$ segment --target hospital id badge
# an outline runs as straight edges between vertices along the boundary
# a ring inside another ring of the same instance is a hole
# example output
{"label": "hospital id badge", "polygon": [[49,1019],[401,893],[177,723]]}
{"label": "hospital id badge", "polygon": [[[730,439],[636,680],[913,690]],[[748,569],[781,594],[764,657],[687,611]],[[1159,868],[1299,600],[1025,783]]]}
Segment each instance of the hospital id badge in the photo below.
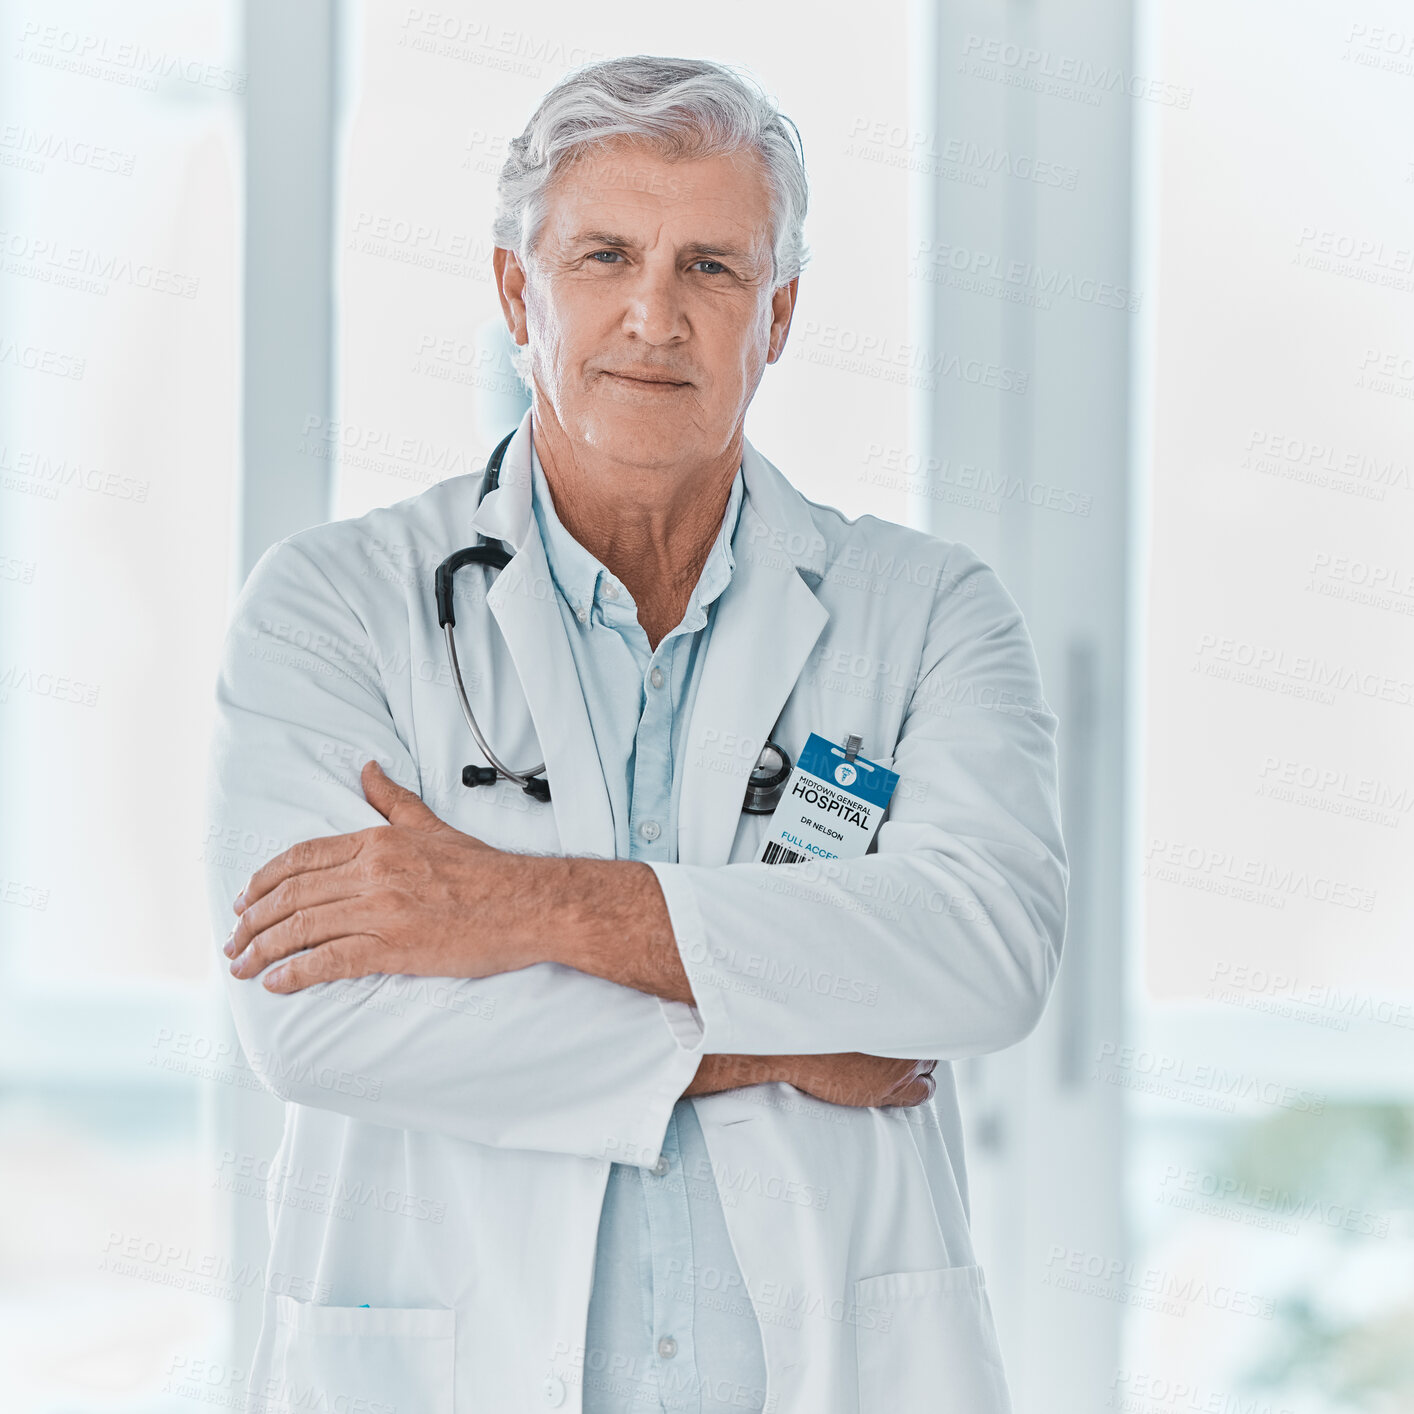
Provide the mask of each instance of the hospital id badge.
{"label": "hospital id badge", "polygon": [[900,776],[856,754],[850,759],[845,749],[812,732],[784,787],[784,791],[770,819],[758,860],[767,864],[794,863],[809,859],[853,859],[865,854]]}

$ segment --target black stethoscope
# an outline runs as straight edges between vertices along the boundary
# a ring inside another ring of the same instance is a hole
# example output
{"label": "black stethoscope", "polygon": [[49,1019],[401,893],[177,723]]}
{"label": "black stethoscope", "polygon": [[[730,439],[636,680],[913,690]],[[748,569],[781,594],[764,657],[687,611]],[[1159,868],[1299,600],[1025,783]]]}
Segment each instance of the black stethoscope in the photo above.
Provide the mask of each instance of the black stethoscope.
{"label": "black stethoscope", "polygon": [[[475,720],[461,674],[454,637],[453,583],[456,572],[468,564],[482,564],[499,571],[513,558],[505,543],[478,532],[477,542],[448,556],[435,571],[435,595],[439,625],[443,630],[455,688],[463,714],[477,744],[491,766],[466,765],[462,775],[464,786],[493,785],[500,776],[516,782],[527,794],[542,802],[550,801],[550,788],[543,762],[525,771],[513,771],[495,756]],[[763,815],[774,810],[792,769],[791,757],[773,740],[768,738],[750,775],[742,812]],[[484,472],[478,503],[498,487],[503,454],[516,432],[509,433],[492,452]]]}

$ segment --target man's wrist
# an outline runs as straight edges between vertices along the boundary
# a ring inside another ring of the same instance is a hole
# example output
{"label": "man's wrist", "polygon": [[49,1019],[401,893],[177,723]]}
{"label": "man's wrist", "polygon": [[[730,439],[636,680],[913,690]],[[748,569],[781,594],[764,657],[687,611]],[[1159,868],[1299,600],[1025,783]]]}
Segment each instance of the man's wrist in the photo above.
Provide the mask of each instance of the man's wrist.
{"label": "man's wrist", "polygon": [[705,1095],[753,1085],[781,1081],[791,1082],[795,1072],[796,1057],[711,1053],[704,1056],[692,1081],[684,1092],[684,1096]]}
{"label": "man's wrist", "polygon": [[570,931],[565,925],[563,914],[570,883],[566,858],[516,854],[509,857],[505,877],[505,896],[515,906],[517,930],[522,934],[522,948],[530,962],[560,962],[570,965],[568,942]]}
{"label": "man's wrist", "polygon": [[575,857],[511,856],[500,875],[504,904],[488,910],[493,924],[499,918],[516,944],[517,967],[540,961],[551,961],[668,1000],[692,1004],[696,1001],[678,949],[667,906],[653,869],[642,861]]}
{"label": "man's wrist", "polygon": [[467,920],[468,946],[476,951],[483,928],[501,926],[515,941],[515,950],[522,967],[546,961],[568,962],[568,940],[573,930],[566,927],[563,912],[570,885],[566,859],[502,851],[493,904]]}
{"label": "man's wrist", "polygon": [[609,861],[571,856],[567,857],[522,857],[533,868],[535,905],[533,919],[526,920],[536,936],[529,946],[538,954],[537,960],[555,962],[595,975],[605,975],[610,969],[604,966],[616,938],[622,936],[627,924],[623,904],[632,891],[629,870],[648,868],[634,861]]}

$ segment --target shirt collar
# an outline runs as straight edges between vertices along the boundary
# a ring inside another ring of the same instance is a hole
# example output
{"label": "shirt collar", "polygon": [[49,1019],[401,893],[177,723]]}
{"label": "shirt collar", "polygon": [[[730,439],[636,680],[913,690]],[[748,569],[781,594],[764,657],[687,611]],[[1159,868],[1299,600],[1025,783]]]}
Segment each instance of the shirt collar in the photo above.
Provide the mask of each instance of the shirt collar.
{"label": "shirt collar", "polygon": [[[588,611],[592,605],[602,604],[605,582],[620,583],[598,559],[570,534],[557,515],[546,476],[531,442],[532,505],[553,581],[572,609]],[[691,631],[706,624],[706,608],[725,590],[736,565],[731,543],[737,527],[745,489],[743,468],[737,467],[719,531],[698,580],[684,618],[684,626]]]}
{"label": "shirt collar", "polygon": [[[816,504],[808,500],[776,466],[743,435],[741,471],[744,485],[741,521],[730,538],[749,532],[752,544],[747,549],[767,552],[778,565],[788,563],[795,567],[812,590],[822,581],[829,543],[815,521]],[[531,489],[532,409],[526,408],[520,423],[506,441],[498,488],[476,504],[467,521],[470,531],[502,540],[512,555],[521,552],[532,524]],[[451,480],[451,485],[474,493],[479,479],[469,475]]]}

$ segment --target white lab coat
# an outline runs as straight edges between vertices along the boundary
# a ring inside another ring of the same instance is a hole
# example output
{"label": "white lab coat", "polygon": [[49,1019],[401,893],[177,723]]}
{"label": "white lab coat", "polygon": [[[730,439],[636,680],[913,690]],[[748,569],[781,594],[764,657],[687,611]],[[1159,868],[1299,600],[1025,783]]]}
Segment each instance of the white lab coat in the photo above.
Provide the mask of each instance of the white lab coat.
{"label": "white lab coat", "polygon": [[[582,1379],[609,1375],[583,1353],[598,1218],[610,1160],[655,1164],[670,1111],[706,1053],[799,1054],[850,1051],[938,1060],[936,1097],[917,1109],[838,1107],[776,1082],[696,1101],[734,1249],[762,1326],[771,1414],[1005,1414],[1010,1405],[983,1274],[973,1255],[953,1060],[1016,1044],[1036,1026],[1059,965],[1068,870],[1059,822],[1054,718],[1043,700],[1032,643],[1012,597],[971,549],[866,514],[855,520],[806,499],[748,441],[734,575],[720,603],[692,714],[680,790],[679,863],[656,866],[697,1006],[666,1001],[549,962],[480,981],[378,975],[275,996],[254,979],[226,984],[248,1063],[286,1104],[284,1136],[271,1172],[269,1290],[251,1377],[254,1399],[295,1402],[317,1388],[332,1407],[401,1414],[497,1414],[579,1406]],[[451,478],[390,507],[298,532],[262,555],[237,602],[220,675],[211,790],[210,900],[218,947],[232,924],[231,900],[257,866],[295,841],[384,824],[362,795],[357,773],[370,755],[456,828],[515,852],[613,857],[609,799],[530,505],[528,413],[505,456],[500,488],[477,510],[480,473]],[[776,736],[795,757],[812,729],[837,742],[858,732],[864,753],[902,778],[870,854],[842,868],[753,864],[767,819],[740,810],[749,769],[782,710]],[[464,788],[460,768],[481,759],[455,700],[431,591],[434,568],[478,527],[517,551],[499,575],[473,568],[458,575],[456,642],[479,724],[501,758],[520,769],[545,759],[554,800],[542,805],[511,786]]]}

